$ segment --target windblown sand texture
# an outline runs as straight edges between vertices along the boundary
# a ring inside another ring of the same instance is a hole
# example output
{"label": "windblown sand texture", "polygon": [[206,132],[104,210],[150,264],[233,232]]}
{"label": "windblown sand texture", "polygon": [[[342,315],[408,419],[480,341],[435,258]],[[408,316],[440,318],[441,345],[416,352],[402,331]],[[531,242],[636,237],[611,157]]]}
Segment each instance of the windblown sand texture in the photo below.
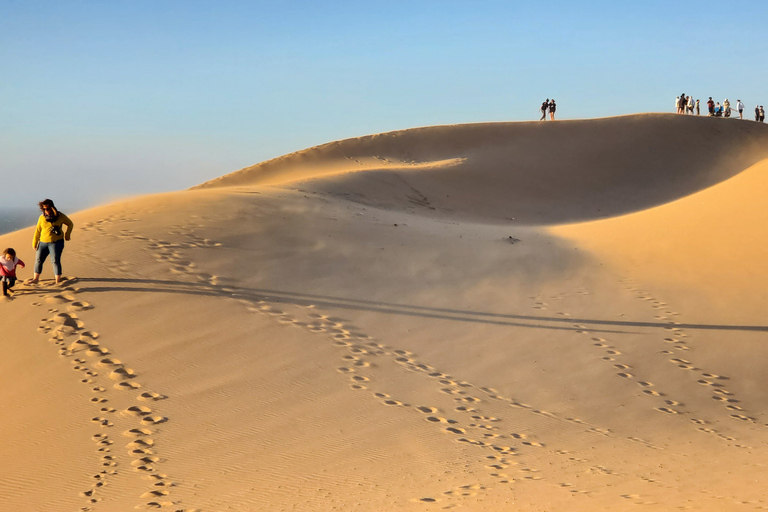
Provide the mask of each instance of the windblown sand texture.
{"label": "windblown sand texture", "polygon": [[[12,297],[1,302],[2,336],[0,511],[116,511],[151,509],[182,511],[542,511],[649,510],[744,511],[768,509],[767,271],[768,251],[768,127],[753,122],[668,115],[639,115],[597,120],[428,127],[334,142],[250,167],[182,192],[143,197],[70,215],[77,226],[63,256],[66,282],[53,287],[48,263],[40,286],[17,285]],[[32,229],[2,236],[31,265]]]}

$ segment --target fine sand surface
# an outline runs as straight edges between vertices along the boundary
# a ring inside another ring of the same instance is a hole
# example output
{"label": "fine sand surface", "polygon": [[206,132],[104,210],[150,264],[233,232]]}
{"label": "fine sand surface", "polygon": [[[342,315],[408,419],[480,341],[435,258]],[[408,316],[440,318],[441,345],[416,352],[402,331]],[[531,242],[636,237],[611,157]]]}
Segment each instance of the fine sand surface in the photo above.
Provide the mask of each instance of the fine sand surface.
{"label": "fine sand surface", "polygon": [[[188,191],[138,198],[70,215],[77,226],[63,256],[65,283],[54,287],[49,263],[38,286],[17,285],[11,298],[0,301],[1,345],[0,511],[115,511],[154,509],[181,511],[546,511],[649,510],[744,511],[768,509],[768,389],[764,369],[768,354],[768,212],[768,128],[755,122],[670,115],[639,115],[587,121],[482,124],[424,128],[328,143],[238,171]],[[33,257],[30,228],[0,237],[30,265],[19,276],[30,277]]]}

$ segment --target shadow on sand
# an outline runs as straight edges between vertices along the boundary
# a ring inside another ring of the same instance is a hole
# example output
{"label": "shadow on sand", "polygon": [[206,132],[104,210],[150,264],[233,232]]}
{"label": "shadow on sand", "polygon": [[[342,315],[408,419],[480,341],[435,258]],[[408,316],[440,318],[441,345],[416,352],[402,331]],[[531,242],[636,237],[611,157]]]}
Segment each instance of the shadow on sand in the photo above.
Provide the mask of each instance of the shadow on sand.
{"label": "shadow on sand", "polygon": [[[573,331],[586,330],[597,333],[637,333],[636,328],[666,329],[688,329],[757,332],[768,332],[768,326],[689,323],[624,321],[587,318],[561,317],[484,312],[392,303],[354,298],[339,297],[279,290],[239,287],[235,286],[151,279],[127,279],[91,277],[69,279],[63,286],[78,283],[80,293],[105,293],[112,292],[181,294],[227,298],[251,302],[265,301],[305,306],[366,311],[392,315],[400,315],[463,322],[515,327]],[[17,295],[49,293],[58,289],[52,286],[24,287],[15,291]]]}

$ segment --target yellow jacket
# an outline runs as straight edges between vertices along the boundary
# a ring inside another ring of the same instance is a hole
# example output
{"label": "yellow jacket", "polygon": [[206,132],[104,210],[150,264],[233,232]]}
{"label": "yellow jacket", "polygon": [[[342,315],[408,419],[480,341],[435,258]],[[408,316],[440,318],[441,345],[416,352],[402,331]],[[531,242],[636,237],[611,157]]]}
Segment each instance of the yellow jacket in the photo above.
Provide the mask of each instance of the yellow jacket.
{"label": "yellow jacket", "polygon": [[[38,242],[48,243],[55,242],[64,238],[68,240],[73,229],[73,222],[64,214],[58,211],[58,218],[53,222],[49,222],[43,214],[39,217],[33,240],[33,247],[37,248]],[[54,227],[58,228],[58,234],[54,234]],[[64,225],[68,227],[65,233],[63,227]]]}

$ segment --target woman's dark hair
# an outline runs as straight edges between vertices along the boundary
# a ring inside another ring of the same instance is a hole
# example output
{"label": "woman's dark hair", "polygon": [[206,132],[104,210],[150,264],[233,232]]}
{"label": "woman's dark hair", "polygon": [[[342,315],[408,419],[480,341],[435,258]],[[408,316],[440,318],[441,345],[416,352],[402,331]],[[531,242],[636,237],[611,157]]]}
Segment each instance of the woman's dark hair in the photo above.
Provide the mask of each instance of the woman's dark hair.
{"label": "woman's dark hair", "polygon": [[12,248],[8,248],[3,251],[2,255],[8,254],[15,258],[16,257],[16,253],[14,249]]}
{"label": "woman's dark hair", "polygon": [[49,207],[53,209],[55,209],[54,202],[50,199],[46,199],[38,203],[39,207],[42,211],[43,207]]}

